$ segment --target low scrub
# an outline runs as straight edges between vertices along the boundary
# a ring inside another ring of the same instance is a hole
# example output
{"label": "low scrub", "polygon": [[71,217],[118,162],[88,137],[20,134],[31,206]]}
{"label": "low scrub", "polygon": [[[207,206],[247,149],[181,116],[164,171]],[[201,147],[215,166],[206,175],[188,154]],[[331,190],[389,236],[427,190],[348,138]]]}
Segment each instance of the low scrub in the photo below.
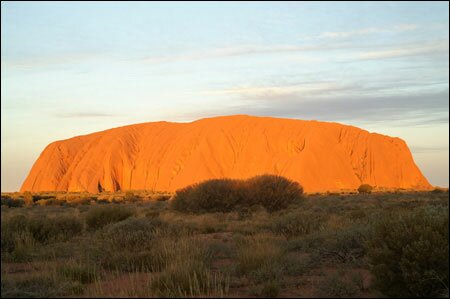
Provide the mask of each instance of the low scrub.
{"label": "low scrub", "polygon": [[177,263],[172,263],[158,276],[151,282],[151,288],[158,296],[165,297],[186,297],[223,297],[228,294],[229,288],[229,277],[217,272],[213,272],[205,267],[205,265],[201,262],[193,260],[184,260]]}
{"label": "low scrub", "polygon": [[375,224],[373,234],[367,244],[368,250],[368,256],[372,264],[372,271],[375,277],[376,287],[386,295],[394,297],[425,297],[430,298],[439,296],[448,295],[449,277],[449,247],[448,243],[449,237],[449,217],[448,210],[438,209],[428,207],[401,215],[387,216],[381,219]]}
{"label": "low scrub", "polygon": [[348,279],[342,271],[337,271],[336,273],[329,275],[325,276],[322,280],[319,286],[319,290],[321,294],[321,296],[325,297],[334,298],[347,298],[354,297],[359,291],[358,287],[353,281]]}
{"label": "low scrub", "polygon": [[313,232],[323,230],[325,226],[325,218],[321,214],[308,212],[298,213],[294,212],[282,215],[275,219],[271,227],[272,232],[282,235],[288,240],[292,238],[307,235]]}
{"label": "low scrub", "polygon": [[140,219],[129,219],[118,223],[107,225],[95,234],[96,241],[88,246],[84,253],[87,259],[105,269],[129,272],[141,271],[148,272],[158,272],[162,271],[172,264],[185,259],[193,259],[201,261],[205,263],[210,261],[211,255],[207,249],[206,244],[183,235],[172,235],[171,231],[152,220],[144,218]]}
{"label": "low scrub", "polygon": [[363,184],[359,186],[358,191],[360,193],[371,193],[373,189],[373,187],[371,185],[367,184]]}
{"label": "low scrub", "polygon": [[69,280],[76,281],[82,284],[86,284],[94,282],[99,275],[95,268],[91,266],[80,264],[69,264],[67,265],[62,265],[57,268],[57,274]]}
{"label": "low scrub", "polygon": [[177,191],[171,203],[172,208],[176,210],[190,212],[227,212],[232,210],[244,201],[244,195],[242,191],[241,181],[229,179],[213,179],[189,186]]}
{"label": "low scrub", "polygon": [[187,212],[201,213],[202,212],[229,212],[233,210],[256,205],[260,205],[270,212],[285,208],[290,204],[296,200],[302,198],[303,188],[297,183],[280,176],[270,175],[263,175],[244,180],[220,179],[215,179],[192,185],[177,191],[171,201],[171,207],[176,210]]}
{"label": "low scrub", "polygon": [[125,195],[124,196],[124,201],[131,202],[137,202],[142,201],[142,198],[139,196],[135,194],[131,191],[126,191]]}
{"label": "low scrub", "polygon": [[323,259],[327,259],[342,263],[350,263],[355,262],[362,258],[365,254],[364,242],[366,241],[369,230],[365,227],[356,225],[344,229],[332,231],[327,231],[322,234],[323,238],[323,241],[321,245],[317,247],[316,252]]}
{"label": "low scrub", "polygon": [[142,250],[149,249],[154,238],[155,233],[162,224],[162,222],[157,218],[152,219],[144,218],[130,218],[123,221],[105,226],[103,230],[99,231],[98,235],[100,239],[108,243],[109,247],[118,250]]}
{"label": "low scrub", "polygon": [[36,202],[37,205],[44,206],[63,206],[67,204],[66,200],[54,199],[54,198],[52,199],[42,199]]}
{"label": "low scrub", "polygon": [[108,224],[117,222],[122,221],[130,217],[134,214],[132,210],[123,206],[113,205],[115,206],[100,206],[94,207],[89,210],[86,215],[86,224],[89,229],[94,230],[101,228]]}
{"label": "low scrub", "polygon": [[354,225],[346,228],[330,230],[317,231],[303,237],[297,237],[288,241],[288,250],[294,252],[301,251],[311,253],[315,263],[321,264],[323,263],[334,264],[338,263],[359,264],[363,262],[362,260],[366,252],[365,243],[370,230],[367,226]]}
{"label": "low scrub", "polygon": [[17,215],[5,220],[2,220],[1,227],[1,245],[2,251],[9,252],[11,253],[23,247],[24,244],[32,243],[36,242],[45,244],[50,242],[67,240],[82,233],[83,227],[82,223],[76,216],[61,216],[50,218],[46,216],[37,216],[27,217],[23,215]]}
{"label": "low scrub", "polygon": [[37,241],[44,243],[54,240],[66,240],[72,237],[81,233],[83,229],[83,226],[81,222],[77,217],[67,216],[60,216],[51,218],[45,217],[39,217],[30,218],[28,222],[28,228],[29,230]]}
{"label": "low scrub", "polygon": [[56,195],[49,195],[33,194],[35,195],[31,195],[32,199],[32,200],[34,203],[38,202],[42,200],[54,200],[56,199]]}
{"label": "low scrub", "polygon": [[260,235],[250,236],[238,241],[237,252],[238,265],[237,266],[237,273],[252,276],[259,282],[265,281],[268,279],[274,279],[278,277],[269,277],[272,276],[277,276],[275,271],[281,263],[283,255],[283,250],[280,244],[280,240],[269,235],[262,234]]}
{"label": "low scrub", "polygon": [[48,298],[75,297],[83,293],[84,292],[84,288],[79,282],[46,273],[39,273],[19,279],[2,279],[2,289],[1,294],[2,298]]}
{"label": "low scrub", "polygon": [[[294,201],[285,209],[273,212],[258,202],[245,181],[235,181],[246,203],[237,202],[230,212],[201,212],[196,203],[190,206],[195,213],[187,213],[170,209],[172,200],[164,201],[150,200],[150,196],[162,194],[133,190],[143,201],[100,204],[100,199],[90,205],[41,205],[54,202],[54,199],[43,199],[20,208],[2,206],[1,225],[2,273],[2,297],[245,297],[307,296],[336,297],[448,297],[448,193],[414,192],[361,194],[321,195]],[[59,200],[73,201],[73,197],[94,198],[89,194],[69,194],[61,192],[52,194]],[[8,194],[5,198],[32,198],[31,194]],[[99,196],[122,198],[126,193],[103,193]],[[220,205],[223,201],[220,197],[211,199]]]}
{"label": "low scrub", "polygon": [[10,196],[6,196],[2,195],[1,198],[1,204],[2,206],[6,206],[10,208],[19,207],[23,207],[25,204],[25,200],[24,200],[20,198],[14,199],[16,198],[11,198]]}

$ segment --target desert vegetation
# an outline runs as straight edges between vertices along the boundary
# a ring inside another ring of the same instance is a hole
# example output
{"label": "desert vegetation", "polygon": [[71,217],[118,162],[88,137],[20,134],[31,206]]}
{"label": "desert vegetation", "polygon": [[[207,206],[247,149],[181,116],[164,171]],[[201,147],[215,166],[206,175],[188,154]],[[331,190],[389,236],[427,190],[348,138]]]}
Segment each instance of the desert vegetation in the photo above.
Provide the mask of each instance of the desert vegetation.
{"label": "desert vegetation", "polygon": [[173,195],[135,190],[124,193],[79,194],[71,193],[17,194],[2,194],[1,219],[1,297],[277,297],[448,297],[449,272],[448,265],[448,190],[425,192],[382,192],[342,194],[303,194],[301,187],[279,177],[263,176],[244,181],[226,180],[213,180],[183,189]]}
{"label": "desert vegetation", "polygon": [[295,200],[301,200],[303,192],[302,186],[295,182],[281,176],[269,175],[259,175],[246,180],[218,179],[209,180],[189,186],[176,192],[171,203],[172,208],[179,211],[199,213],[208,212],[229,212],[236,209],[247,208],[257,205],[264,207],[268,211],[275,211],[285,208]]}
{"label": "desert vegetation", "polygon": [[361,193],[371,193],[373,189],[373,187],[371,185],[367,184],[363,184],[358,188],[358,192]]}

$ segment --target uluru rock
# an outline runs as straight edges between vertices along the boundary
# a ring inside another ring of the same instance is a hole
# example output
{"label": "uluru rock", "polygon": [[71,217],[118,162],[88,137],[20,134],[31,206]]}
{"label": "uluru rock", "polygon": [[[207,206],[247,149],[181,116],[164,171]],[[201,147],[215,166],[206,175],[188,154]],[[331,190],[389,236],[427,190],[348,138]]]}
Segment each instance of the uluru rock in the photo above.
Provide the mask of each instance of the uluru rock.
{"label": "uluru rock", "polygon": [[425,190],[433,188],[417,167],[405,142],[400,139],[369,132],[355,127],[336,123],[238,115],[202,119],[189,123],[153,122],[126,126],[54,142],[48,145],[37,160],[23,184],[21,191],[86,191],[94,193],[101,191],[138,190],[172,191],[203,180],[214,178],[246,178],[261,174],[278,174],[299,182],[307,192],[317,192],[356,189],[363,183],[390,189],[399,188]]}

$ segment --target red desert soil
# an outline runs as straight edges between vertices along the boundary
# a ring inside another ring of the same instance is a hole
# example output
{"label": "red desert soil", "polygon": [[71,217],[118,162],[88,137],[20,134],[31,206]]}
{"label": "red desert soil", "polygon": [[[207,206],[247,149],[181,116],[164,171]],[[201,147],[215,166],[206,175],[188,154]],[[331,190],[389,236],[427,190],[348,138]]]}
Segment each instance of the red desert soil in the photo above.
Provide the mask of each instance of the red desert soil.
{"label": "red desert soil", "polygon": [[398,188],[428,190],[432,187],[417,167],[405,142],[401,139],[368,132],[358,128],[336,123],[238,115],[202,119],[189,123],[153,122],[126,126],[54,142],[47,146],[33,166],[20,191],[86,191],[90,192],[149,189],[157,191],[173,191],[185,186],[208,179],[225,177],[242,179],[265,173],[281,175],[301,183],[306,192],[319,192],[355,189],[363,183],[390,189]]}

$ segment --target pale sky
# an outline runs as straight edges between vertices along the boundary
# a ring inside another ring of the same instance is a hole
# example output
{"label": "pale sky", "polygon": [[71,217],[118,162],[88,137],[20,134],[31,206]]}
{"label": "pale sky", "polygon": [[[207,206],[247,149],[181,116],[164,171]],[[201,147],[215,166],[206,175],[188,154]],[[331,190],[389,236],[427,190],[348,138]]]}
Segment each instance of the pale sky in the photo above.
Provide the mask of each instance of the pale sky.
{"label": "pale sky", "polygon": [[415,161],[432,185],[449,186],[449,2],[355,2],[327,3],[291,2],[229,3],[197,2],[184,3],[116,2],[9,2],[1,1],[1,192],[17,191],[40,153],[50,142],[123,125],[152,121],[188,121],[219,115],[244,114],[340,122],[371,131],[404,139],[410,147]]}

